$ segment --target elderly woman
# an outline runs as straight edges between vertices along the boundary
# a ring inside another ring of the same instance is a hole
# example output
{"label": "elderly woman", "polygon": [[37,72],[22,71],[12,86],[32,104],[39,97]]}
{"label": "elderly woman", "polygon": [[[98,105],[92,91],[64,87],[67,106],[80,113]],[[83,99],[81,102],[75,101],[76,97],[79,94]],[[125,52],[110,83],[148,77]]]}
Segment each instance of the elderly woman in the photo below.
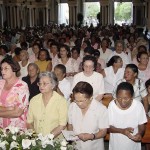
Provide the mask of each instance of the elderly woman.
{"label": "elderly woman", "polygon": [[74,88],[73,90],[74,100],[70,105],[68,114],[69,118],[68,129],[72,131],[73,130],[76,136],[77,135],[79,139],[79,140],[76,141],[77,145],[77,149],[82,150],[104,150],[104,145],[103,138],[106,134],[108,126],[108,116],[106,107],[93,98],[93,89],[91,85],[89,83],[85,82],[78,82]]}
{"label": "elderly woman", "polygon": [[3,128],[4,128],[10,125],[13,126],[15,126],[21,128],[26,128],[26,116],[27,112],[28,102],[29,93],[27,84],[18,78],[17,76],[20,69],[20,67],[18,63],[13,60],[11,56],[8,56],[2,60],[1,64],[1,68],[2,80],[0,80],[0,127]]}
{"label": "elderly woman", "polygon": [[67,103],[65,99],[56,92],[52,90],[54,89],[54,88],[57,84],[56,76],[51,72],[44,72],[39,74],[39,81],[38,86],[39,84],[39,89],[41,93],[32,98],[30,102],[29,107],[27,119],[27,127],[32,129],[35,130],[36,133],[41,133],[44,135],[51,133],[56,137],[58,136],[65,127],[67,123]]}
{"label": "elderly woman", "polygon": [[115,89],[114,87],[114,92],[115,94],[118,85],[122,82],[127,82],[131,84],[132,84],[132,85],[134,89],[134,96],[133,98],[138,101],[143,102],[143,103],[146,113],[148,113],[148,100],[147,93],[148,95],[144,82],[136,77],[138,77],[138,67],[136,65],[132,64],[128,64],[125,69],[124,75],[124,79],[119,80],[117,83]]}
{"label": "elderly woman", "polygon": [[102,99],[104,92],[105,94],[104,89],[104,81],[103,76],[99,73],[95,72],[97,64],[96,58],[93,56],[88,55],[83,58],[82,67],[83,67],[83,71],[75,75],[73,81],[72,86],[72,90],[78,82],[83,81],[87,82],[92,85],[93,89],[93,95],[96,100],[100,101]]}

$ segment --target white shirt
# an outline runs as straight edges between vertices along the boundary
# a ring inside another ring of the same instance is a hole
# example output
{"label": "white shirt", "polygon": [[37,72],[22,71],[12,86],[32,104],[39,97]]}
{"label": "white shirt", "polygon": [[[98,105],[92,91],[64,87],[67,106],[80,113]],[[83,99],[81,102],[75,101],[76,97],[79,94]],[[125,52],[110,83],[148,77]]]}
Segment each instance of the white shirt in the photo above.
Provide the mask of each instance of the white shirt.
{"label": "white shirt", "polygon": [[111,55],[112,54],[112,50],[111,50],[107,48],[105,52],[103,52],[102,48],[99,49],[100,53],[100,58],[102,58],[105,62],[106,63],[108,59]]}
{"label": "white shirt", "polygon": [[117,81],[118,81],[123,78],[124,74],[124,70],[126,69],[122,68],[119,68],[117,72],[115,74],[112,66],[105,68],[104,70],[106,77],[105,75],[104,81],[105,89],[105,93],[113,93],[113,89],[115,88]]}
{"label": "white shirt", "polygon": [[[76,133],[74,134],[87,133],[94,133],[94,134],[98,132],[100,128],[101,129],[105,129],[108,128],[108,115],[106,107],[104,105],[93,99],[85,115],[83,117],[81,110],[75,102],[74,104],[74,102],[70,104],[68,113],[69,123],[70,125],[71,123],[73,127],[73,131]],[[89,140],[85,142],[81,141],[82,140],[77,141],[77,146],[78,150],[104,150],[104,145],[103,138],[99,139],[93,140]]]}
{"label": "white shirt", "polygon": [[[132,105],[126,110],[122,110],[116,105],[114,101],[111,101],[108,108],[109,120],[109,125],[111,125],[117,128],[126,128],[130,127],[134,128],[133,136],[134,135],[138,133],[138,125],[139,125],[143,124],[147,122],[147,120],[144,108],[142,104],[139,101],[133,100]],[[119,133],[110,133],[109,148],[109,150],[141,150],[141,142],[135,142],[124,135]]]}
{"label": "white shirt", "polygon": [[121,57],[123,62],[123,67],[127,66],[126,65],[131,63],[127,55],[128,54],[126,54],[123,52],[119,54],[118,52],[117,54],[115,50],[110,56],[110,58],[109,56],[107,63],[113,56],[117,56],[116,55]]}
{"label": "white shirt", "polygon": [[20,70],[20,75],[21,73],[20,78],[24,77],[28,75],[28,71],[27,68],[30,63],[29,60],[27,64],[27,65],[23,67],[21,63],[22,63],[20,60],[19,64],[21,69]]}
{"label": "white shirt", "polygon": [[71,85],[69,81],[65,78],[61,81],[60,80],[58,86],[60,90],[64,95],[65,99],[67,99],[68,100],[70,96],[71,92]]}
{"label": "white shirt", "polygon": [[85,72],[81,72],[75,75],[73,79],[72,88],[70,89],[73,89],[78,82],[83,81],[88,82],[93,88],[93,95],[95,99],[99,94],[103,94],[105,93],[104,86],[104,80],[102,75],[101,74],[94,71],[92,75],[90,76],[85,76],[84,73]]}

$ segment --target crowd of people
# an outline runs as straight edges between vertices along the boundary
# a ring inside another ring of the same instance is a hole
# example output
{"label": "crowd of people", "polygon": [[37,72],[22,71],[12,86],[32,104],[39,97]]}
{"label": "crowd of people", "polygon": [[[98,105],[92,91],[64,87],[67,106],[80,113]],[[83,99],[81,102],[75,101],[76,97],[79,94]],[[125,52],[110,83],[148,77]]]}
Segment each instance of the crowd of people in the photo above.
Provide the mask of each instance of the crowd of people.
{"label": "crowd of people", "polygon": [[[125,25],[121,26],[117,25],[112,25],[92,27],[93,26],[77,28],[69,26],[61,26],[52,24],[48,26],[27,28],[23,30],[19,29],[10,29],[6,28],[0,31],[0,66],[1,70],[0,89],[0,127],[5,128],[9,126],[16,126],[22,129],[32,129],[37,133],[41,133],[45,135],[49,133],[53,134],[55,138],[62,138],[62,130],[72,130],[77,137],[76,142],[76,149],[81,150],[104,149],[104,138],[108,131],[110,133],[109,150],[141,150],[141,140],[145,131],[145,126],[150,116],[149,103],[150,105],[150,65],[149,42],[143,32],[134,25],[129,26]],[[102,104],[105,97],[111,99],[108,108]],[[150,147],[147,143],[146,148]]]}

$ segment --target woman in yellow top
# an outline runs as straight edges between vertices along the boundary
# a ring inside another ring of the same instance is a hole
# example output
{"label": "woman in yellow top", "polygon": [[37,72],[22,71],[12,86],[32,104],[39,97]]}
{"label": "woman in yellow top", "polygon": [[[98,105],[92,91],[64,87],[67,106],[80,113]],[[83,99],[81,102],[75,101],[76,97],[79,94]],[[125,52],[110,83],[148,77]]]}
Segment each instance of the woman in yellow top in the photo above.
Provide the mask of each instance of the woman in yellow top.
{"label": "woman in yellow top", "polygon": [[49,53],[46,49],[41,49],[38,56],[38,61],[35,62],[35,64],[37,64],[40,70],[40,72],[49,71],[53,70],[52,69],[52,64],[51,59]]}
{"label": "woman in yellow top", "polygon": [[36,133],[41,133],[44,135],[51,133],[56,137],[61,134],[61,131],[66,127],[67,121],[67,103],[66,99],[53,90],[57,84],[57,80],[55,75],[51,72],[41,72],[39,76],[39,80],[38,87],[39,85],[40,94],[37,95],[32,98],[30,102],[29,107],[27,118],[27,127],[31,129],[35,130]]}

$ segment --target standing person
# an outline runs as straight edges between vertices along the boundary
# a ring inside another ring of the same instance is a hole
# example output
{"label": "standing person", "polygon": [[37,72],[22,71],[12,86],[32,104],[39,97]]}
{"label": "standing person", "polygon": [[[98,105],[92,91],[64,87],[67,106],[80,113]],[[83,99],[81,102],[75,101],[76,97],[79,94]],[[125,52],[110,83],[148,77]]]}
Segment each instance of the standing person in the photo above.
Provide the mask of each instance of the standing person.
{"label": "standing person", "polygon": [[109,150],[141,150],[141,141],[145,131],[145,124],[147,120],[143,105],[138,101],[133,99],[134,91],[132,84],[131,84],[127,82],[123,82],[118,85],[116,92],[116,99],[110,102],[108,109],[109,119],[109,123],[110,127],[109,129],[110,133]]}
{"label": "standing person", "polygon": [[69,130],[73,130],[76,135],[78,135],[79,139],[77,142],[77,149],[80,150],[104,150],[104,144],[103,137],[106,135],[108,126],[108,115],[106,107],[93,98],[93,89],[91,85],[89,83],[85,82],[78,82],[74,88],[73,90],[74,100],[70,105],[68,114],[69,118],[68,128]]}
{"label": "standing person", "polygon": [[21,80],[17,77],[19,72],[20,68],[19,64],[13,60],[11,56],[8,56],[2,60],[1,65],[1,73],[3,78],[4,79],[0,80],[0,126],[1,128],[5,128],[9,126],[13,126],[21,128],[26,128],[26,116],[27,112],[28,102],[29,93],[27,84]]}
{"label": "standing person", "polygon": [[83,58],[82,67],[83,67],[83,71],[75,75],[73,81],[72,86],[72,90],[78,82],[83,81],[87,82],[92,85],[93,89],[94,90],[93,95],[96,100],[101,101],[102,97],[103,99],[103,94],[105,93],[104,88],[104,81],[103,76],[99,73],[95,72],[97,64],[96,58],[93,56],[88,55]]}
{"label": "standing person", "polygon": [[31,98],[40,93],[38,85],[37,85],[39,81],[38,74],[39,76],[39,70],[38,66],[34,63],[30,63],[27,68],[28,72],[28,75],[27,76],[22,78],[22,80],[28,84],[30,96],[29,95],[29,100],[30,102]]}
{"label": "standing person", "polygon": [[41,72],[39,76],[39,84],[38,82],[39,89],[41,93],[33,97],[30,102],[29,107],[27,119],[27,126],[30,130],[31,129],[35,130],[36,133],[41,133],[44,135],[46,135],[50,133],[54,135],[54,137],[56,137],[61,134],[61,131],[66,127],[67,121],[67,102],[64,97],[63,97],[53,90],[57,84],[57,80],[55,75],[51,72]]}

